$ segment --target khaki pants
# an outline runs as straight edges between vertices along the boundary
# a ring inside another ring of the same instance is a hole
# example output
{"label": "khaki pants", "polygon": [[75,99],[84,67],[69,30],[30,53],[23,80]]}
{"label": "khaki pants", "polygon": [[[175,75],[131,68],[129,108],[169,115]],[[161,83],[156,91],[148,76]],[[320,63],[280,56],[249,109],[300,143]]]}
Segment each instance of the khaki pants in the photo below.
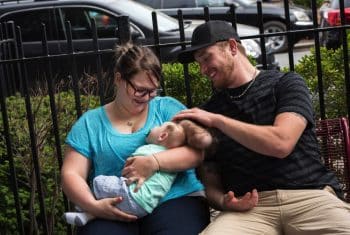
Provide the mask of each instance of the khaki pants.
{"label": "khaki pants", "polygon": [[257,206],[248,212],[221,212],[208,226],[200,235],[251,235],[255,234],[278,235],[301,235],[350,234],[350,204],[344,202],[336,197],[333,190],[328,186],[323,190],[278,190],[259,192],[259,201]]}

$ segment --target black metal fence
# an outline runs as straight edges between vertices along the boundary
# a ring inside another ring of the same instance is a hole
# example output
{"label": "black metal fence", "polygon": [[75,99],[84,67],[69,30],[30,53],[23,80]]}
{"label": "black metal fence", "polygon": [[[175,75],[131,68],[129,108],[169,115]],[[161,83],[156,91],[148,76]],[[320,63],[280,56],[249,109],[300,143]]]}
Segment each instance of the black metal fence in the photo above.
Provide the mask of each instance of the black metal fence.
{"label": "black metal fence", "polygon": [[[1,110],[0,129],[1,133],[0,150],[0,189],[1,195],[0,234],[12,234],[14,230],[19,234],[50,234],[65,233],[72,234],[74,229],[63,222],[61,218],[63,211],[70,211],[70,204],[60,188],[59,171],[62,164],[64,138],[72,122],[82,114],[92,104],[105,104],[112,91],[108,90],[111,80],[110,71],[102,66],[113,56],[113,48],[100,50],[95,23],[92,25],[93,35],[91,42],[93,46],[93,50],[81,52],[74,52],[74,43],[71,32],[70,23],[66,21],[66,27],[68,34],[66,53],[50,55],[45,25],[42,26],[42,56],[27,58],[25,54],[21,36],[21,29],[11,22],[0,26],[0,100]],[[325,111],[319,37],[319,31],[331,30],[328,28],[318,28],[316,3],[312,0],[312,7],[314,28],[309,30],[314,33],[314,38],[319,92],[320,112],[320,118],[325,119]],[[344,75],[346,87],[347,112],[349,115],[349,72],[348,49],[346,37],[345,15],[341,13],[341,19],[342,26],[337,27],[342,36]],[[261,2],[258,2],[259,22],[260,35],[251,36],[246,38],[259,37],[261,44],[262,52],[266,56],[265,39],[268,36],[286,35],[290,41],[293,34],[301,32],[291,30],[287,26],[287,31],[282,33],[264,34],[263,29]],[[131,39],[128,21],[128,17],[123,16],[119,18],[116,43],[123,43]],[[156,13],[153,16],[155,45],[151,45],[159,56],[161,48],[165,47],[174,46],[174,44],[161,44],[158,37]],[[188,65],[184,64],[184,69],[187,101],[187,105],[192,106],[188,69]],[[94,63],[92,75],[80,69],[79,64],[86,56]],[[189,42],[185,42],[183,18],[179,10],[179,25],[181,33],[179,42],[175,44],[184,48]],[[289,69],[294,71],[293,46],[289,44],[288,52],[289,64]],[[288,0],[285,0],[285,14],[289,23],[289,13]],[[90,88],[99,99],[81,96],[90,93]],[[209,9],[205,7],[204,12],[206,19],[210,19]],[[234,8],[231,8],[232,16],[232,22],[235,26]],[[266,59],[264,55],[263,65],[266,69]],[[341,3],[341,12],[345,11]],[[35,95],[31,94],[34,88]]]}

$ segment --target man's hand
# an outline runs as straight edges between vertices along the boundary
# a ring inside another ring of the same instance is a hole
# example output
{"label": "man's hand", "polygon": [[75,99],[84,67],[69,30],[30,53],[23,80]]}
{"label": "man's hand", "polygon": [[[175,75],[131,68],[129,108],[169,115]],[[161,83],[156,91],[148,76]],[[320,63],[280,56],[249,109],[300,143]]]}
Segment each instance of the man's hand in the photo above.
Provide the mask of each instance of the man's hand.
{"label": "man's hand", "polygon": [[234,192],[230,191],[226,194],[224,194],[223,199],[222,207],[224,211],[241,211],[241,212],[250,210],[256,206],[258,202],[258,194],[256,189],[255,189],[251,192],[247,192],[244,196],[239,198],[235,197]]}
{"label": "man's hand", "polygon": [[188,119],[196,121],[207,127],[215,127],[214,125],[216,118],[217,120],[218,115],[198,108],[191,108],[193,109],[189,109],[183,110],[177,114],[173,117],[173,121],[179,121],[184,119]]}

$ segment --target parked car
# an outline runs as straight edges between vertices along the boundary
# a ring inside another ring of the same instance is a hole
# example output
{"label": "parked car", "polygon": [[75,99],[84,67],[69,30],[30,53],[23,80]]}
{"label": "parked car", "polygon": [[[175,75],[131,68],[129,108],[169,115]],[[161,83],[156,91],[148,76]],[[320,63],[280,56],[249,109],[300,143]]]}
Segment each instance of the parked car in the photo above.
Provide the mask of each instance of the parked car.
{"label": "parked car", "polygon": [[[99,39],[100,49],[104,49],[113,48],[113,46],[118,40],[115,33],[117,26],[117,17],[123,15],[129,15],[132,38],[136,42],[145,45],[150,45],[154,44],[153,32],[152,15],[153,9],[130,0],[110,0],[106,1],[90,0],[59,0],[55,1],[20,1],[17,3],[13,1],[0,6],[0,22],[14,21],[15,24],[21,27],[25,50],[25,57],[31,57],[41,55],[41,22],[46,24],[48,40],[51,42],[49,52],[51,54],[65,53],[67,48],[67,34],[64,22],[69,21],[71,25],[75,52],[93,50],[93,46],[91,42],[92,34],[92,19],[95,19]],[[178,20],[161,13],[157,13],[159,39],[161,43],[171,43],[178,42],[180,38]],[[161,58],[165,61],[170,61],[174,59],[173,51],[175,47],[163,47],[161,50]],[[189,20],[185,25],[185,38],[189,41],[193,29]],[[56,46],[51,44],[56,41]],[[132,13],[129,9],[133,9]]]}
{"label": "parked car", "polygon": [[[22,36],[24,42],[25,56],[30,57],[42,55],[41,46],[41,23],[45,23],[47,30],[48,40],[59,44],[49,48],[49,54],[65,53],[67,46],[67,33],[64,25],[66,21],[70,22],[72,30],[72,35],[74,42],[74,48],[76,52],[92,50],[91,37],[92,39],[91,20],[95,18],[99,39],[100,49],[107,49],[112,48],[116,41],[115,29],[117,28],[117,17],[121,15],[128,15],[130,19],[130,24],[132,37],[135,42],[145,45],[154,45],[153,30],[152,13],[154,9],[130,0],[110,0],[106,1],[88,0],[59,0],[57,1],[25,1],[17,3],[7,3],[0,6],[0,22],[14,21],[15,25],[21,26]],[[157,16],[160,43],[175,43],[180,41],[178,21],[158,11]],[[162,47],[161,52],[161,58],[166,62],[173,61],[177,55],[172,52],[180,47]],[[195,25],[191,21],[185,21],[185,40],[189,42]],[[246,27],[249,33],[257,34],[257,29],[250,28]],[[243,25],[238,25],[238,30],[243,32]],[[129,9],[134,9],[130,13]]]}
{"label": "parked car", "polygon": [[[178,9],[181,9],[185,19],[204,19],[204,12],[203,8],[207,6],[209,7],[210,19],[214,19],[231,21],[233,15],[229,13],[229,5],[233,4],[237,8],[235,10],[237,22],[258,27],[258,23],[257,4],[255,0],[218,0],[214,1],[202,0],[179,0],[175,1],[171,0],[134,0],[140,2],[141,2],[169,15],[177,18]],[[263,3],[262,5],[264,33],[276,33],[286,31],[286,18],[284,12],[284,6],[280,3]],[[291,30],[301,30],[313,28],[312,15],[310,10],[294,5],[290,5],[290,14]],[[266,38],[267,43],[270,44],[273,51],[278,52],[284,51],[288,48],[287,36],[274,36]],[[297,33],[293,34],[292,43],[296,43],[304,38],[312,37],[314,33],[310,32],[311,33]]]}
{"label": "parked car", "polygon": [[[101,50],[113,48],[118,39],[115,34],[115,30],[117,27],[117,17],[123,15],[128,15],[130,19],[130,29],[133,41],[145,45],[154,45],[154,38],[152,16],[154,9],[130,0],[107,0],[103,1],[95,0],[79,0],[31,1],[24,1],[5,1],[0,7],[0,22],[14,21],[15,25],[20,26],[23,40],[24,54],[25,57],[34,57],[42,55],[41,30],[43,22],[46,26],[49,49],[49,55],[68,53],[67,38],[67,34],[65,22],[69,21],[71,25],[74,48],[74,52],[78,53],[89,51],[93,51],[92,34],[91,26],[93,18],[96,21],[99,46]],[[170,46],[161,47],[160,56],[164,63],[176,60],[176,53],[180,48],[180,46],[173,46],[180,41],[180,35],[178,21],[175,19],[158,11],[157,16],[160,43],[171,43]],[[82,56],[77,60],[84,68],[79,70],[90,71],[92,68],[85,68],[92,65],[95,60],[88,56]],[[194,26],[191,21],[185,21],[185,40],[189,43]],[[110,64],[112,53],[105,57],[103,65]],[[66,59],[62,61],[63,66],[68,60]],[[252,52],[261,56],[261,52]],[[249,47],[253,49],[256,47]]]}
{"label": "parked car", "polygon": [[[331,0],[330,2],[323,5],[319,10],[319,17],[320,27],[330,27],[337,26],[341,25],[339,0]],[[325,46],[329,49],[335,49],[339,48],[342,42],[339,29],[331,29],[326,31],[322,31],[320,34],[320,39],[321,45]],[[346,24],[350,24],[350,0],[344,0],[344,11]]]}

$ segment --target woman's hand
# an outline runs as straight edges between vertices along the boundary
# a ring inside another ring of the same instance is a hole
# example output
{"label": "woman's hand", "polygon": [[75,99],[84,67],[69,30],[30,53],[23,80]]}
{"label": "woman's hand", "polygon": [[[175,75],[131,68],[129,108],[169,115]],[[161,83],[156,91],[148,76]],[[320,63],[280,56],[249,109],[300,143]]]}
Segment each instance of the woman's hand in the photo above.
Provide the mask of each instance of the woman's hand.
{"label": "woman's hand", "polygon": [[223,210],[228,211],[241,211],[241,212],[250,210],[256,206],[258,202],[258,194],[256,189],[255,188],[252,192],[248,192],[242,197],[238,198],[234,196],[234,192],[230,191],[226,194],[225,195],[224,193],[222,206]]}
{"label": "woman's hand", "polygon": [[123,200],[122,197],[116,197],[114,198],[108,198],[97,200],[94,209],[90,211],[93,215],[99,218],[103,218],[105,219],[122,221],[127,222],[135,221],[138,218],[134,215],[131,215],[124,212],[119,209],[115,206]]}
{"label": "woman's hand", "polygon": [[152,174],[158,170],[158,164],[153,157],[149,156],[135,156],[127,159],[123,170],[122,171],[122,176],[126,177],[128,179],[127,183],[130,184],[135,182],[136,183],[135,192],[141,187],[145,180],[151,176]]}

